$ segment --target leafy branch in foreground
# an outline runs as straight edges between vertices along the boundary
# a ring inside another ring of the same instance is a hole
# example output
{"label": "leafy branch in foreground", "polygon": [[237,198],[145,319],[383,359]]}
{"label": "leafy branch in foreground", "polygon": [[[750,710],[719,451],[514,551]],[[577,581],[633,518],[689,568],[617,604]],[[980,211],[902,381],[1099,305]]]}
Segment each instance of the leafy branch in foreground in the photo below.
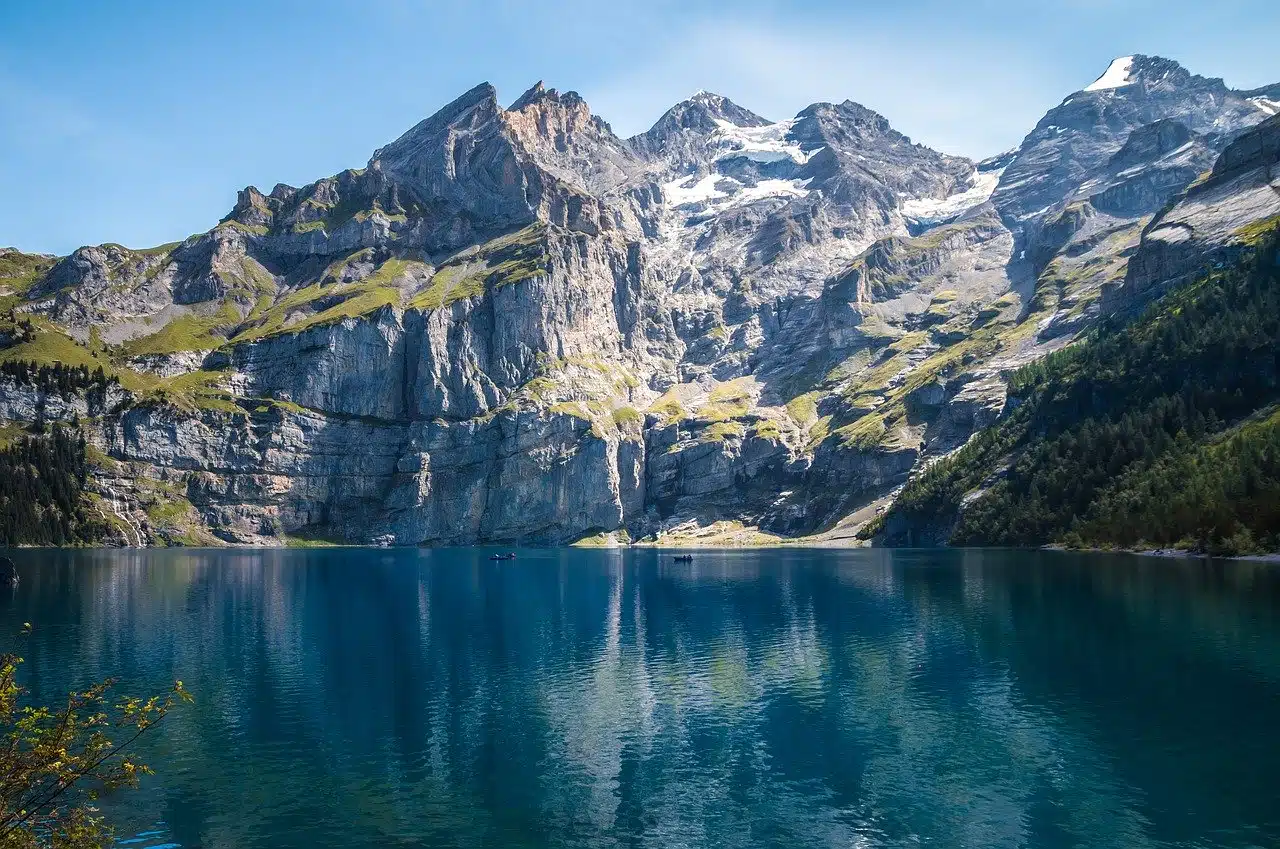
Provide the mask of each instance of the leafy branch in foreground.
{"label": "leafy branch in foreground", "polygon": [[0,849],[26,849],[30,847],[53,847],[57,849],[96,849],[112,845],[113,833],[92,804],[101,794],[116,789],[136,786],[140,777],[152,771],[129,754],[130,746],[164,719],[172,708],[192,698],[179,680],[168,693],[146,699],[124,698],[111,702],[115,678],[68,695],[64,704],[56,708],[25,705],[26,688],[17,683],[17,672],[23,658],[11,653],[0,654]]}

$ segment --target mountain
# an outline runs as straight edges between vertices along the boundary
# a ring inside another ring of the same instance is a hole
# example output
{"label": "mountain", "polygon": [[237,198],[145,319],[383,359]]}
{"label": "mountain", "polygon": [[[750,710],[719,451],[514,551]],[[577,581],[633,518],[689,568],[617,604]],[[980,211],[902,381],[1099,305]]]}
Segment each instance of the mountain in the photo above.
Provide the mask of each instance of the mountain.
{"label": "mountain", "polygon": [[624,140],[577,95],[536,84],[504,109],[492,85],[480,84],[371,155],[366,165],[300,187],[244,188],[222,222],[181,242],[138,251],[118,245],[85,246],[65,258],[0,252],[0,436],[16,451],[50,422],[76,423],[87,439],[80,514],[64,536],[104,521],[116,542],[272,543],[297,537],[402,544],[465,544],[481,541],[566,542],[594,535],[745,540],[823,533],[845,536],[885,506],[907,479],[1006,415],[1007,376],[1114,316],[1134,315],[1208,261],[1229,261],[1280,209],[1271,163],[1274,87],[1239,93],[1162,58],[1128,57],[1048,113],[1014,152],[980,162],[940,153],[903,136],[879,113],[853,102],[814,104],[779,122],[704,91],[669,109],[649,131]]}
{"label": "mountain", "polygon": [[889,542],[916,544],[942,539],[960,545],[1071,545],[1184,548],[1231,556],[1280,551],[1280,226],[1278,222],[1237,264],[1180,287],[1133,322],[1106,322],[1085,340],[1020,370],[1010,380],[1019,403],[1000,423],[977,434],[963,449],[911,480],[881,525]]}
{"label": "mountain", "polygon": [[1162,120],[1173,120],[1196,132],[1222,139],[1263,120],[1268,114],[1261,104],[1250,100],[1251,93],[1229,90],[1221,79],[1209,79],[1192,74],[1172,60],[1157,57],[1133,56],[1115,60],[1098,80],[1070,96],[1046,114],[1024,140],[993,198],[999,210],[1012,222],[1032,221],[1068,201],[1127,141],[1130,134],[1144,126]]}

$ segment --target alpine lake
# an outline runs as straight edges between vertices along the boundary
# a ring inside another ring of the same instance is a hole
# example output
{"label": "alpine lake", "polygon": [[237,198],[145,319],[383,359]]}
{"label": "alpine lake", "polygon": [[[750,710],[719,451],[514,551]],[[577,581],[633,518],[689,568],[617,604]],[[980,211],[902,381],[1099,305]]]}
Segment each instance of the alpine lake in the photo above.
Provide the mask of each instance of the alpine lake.
{"label": "alpine lake", "polygon": [[141,741],[137,755],[156,771],[139,789],[109,796],[100,804],[126,847],[916,847],[1280,847],[1280,567],[1275,564],[1011,550],[709,550],[677,563],[674,550],[527,549],[511,562],[492,562],[492,549],[12,550],[21,582],[0,592],[0,643],[26,657],[21,676],[39,704],[114,675],[121,694],[150,695],[182,679],[196,700],[177,709]]}

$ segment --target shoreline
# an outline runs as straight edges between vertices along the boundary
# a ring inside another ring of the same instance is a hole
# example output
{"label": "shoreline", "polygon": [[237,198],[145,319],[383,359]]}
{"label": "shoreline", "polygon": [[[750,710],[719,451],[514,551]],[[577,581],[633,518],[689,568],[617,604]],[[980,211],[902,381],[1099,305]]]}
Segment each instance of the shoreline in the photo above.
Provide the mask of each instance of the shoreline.
{"label": "shoreline", "polygon": [[1173,548],[1138,549],[1070,548],[1055,544],[1038,547],[1038,550],[1055,551],[1070,553],[1127,554],[1138,556],[1169,559],[1191,559],[1253,561],[1280,564],[1280,552],[1248,555],[1214,555],[1206,553]]}
{"label": "shoreline", "polygon": [[586,551],[658,550],[715,552],[788,549],[821,550],[922,551],[978,551],[989,550],[1124,555],[1168,559],[1224,560],[1280,564],[1280,552],[1248,555],[1214,555],[1180,549],[1113,549],[1091,548],[1072,549],[1056,544],[1035,547],[987,546],[964,547],[942,546],[908,548],[870,545],[860,540],[802,538],[772,542],[736,543],[701,542],[688,539],[666,541],[638,541],[624,544],[602,545],[587,544],[535,545],[509,542],[498,542],[458,546],[387,546],[348,544],[288,545],[154,546],[137,547],[115,546],[54,546],[22,545],[0,546],[0,551],[92,551],[137,552],[164,551],[187,552],[215,551],[260,552],[346,550],[369,550],[386,551],[514,548],[532,550],[574,549]]}

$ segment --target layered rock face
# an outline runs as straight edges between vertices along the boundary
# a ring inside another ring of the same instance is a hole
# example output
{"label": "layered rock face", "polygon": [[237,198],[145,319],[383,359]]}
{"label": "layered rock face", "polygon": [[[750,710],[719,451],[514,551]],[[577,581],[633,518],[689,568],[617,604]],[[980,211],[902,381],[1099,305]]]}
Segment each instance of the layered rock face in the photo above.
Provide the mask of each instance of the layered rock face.
{"label": "layered rock face", "polygon": [[[15,422],[76,418],[98,448],[96,489],[124,541],[274,543],[292,536],[402,544],[559,543],[606,531],[648,537],[678,525],[731,521],[790,536],[815,532],[890,495],[914,470],[953,449],[1001,413],[1007,370],[1066,343],[1112,301],[1138,302],[1207,251],[1244,241],[1248,227],[1275,214],[1272,147],[1268,97],[1195,76],[1167,60],[1132,56],[1048,114],[1015,152],[978,163],[915,144],[859,103],[817,104],[776,123],[705,91],[670,109],[647,133],[623,140],[577,96],[536,85],[505,109],[490,85],[478,86],[373,154],[367,166],[299,187],[244,188],[230,214],[211,231],[147,251],[87,246],[62,259],[0,252],[0,360],[100,365],[113,382],[96,396],[67,397],[0,377],[0,417]],[[1183,225],[1197,232],[1185,251],[1159,248]]]}
{"label": "layered rock face", "polygon": [[1228,145],[1209,173],[1189,187],[1177,202],[1160,211],[1147,226],[1140,249],[1129,264],[1123,285],[1109,291],[1104,303],[1110,310],[1133,310],[1152,300],[1171,286],[1190,277],[1208,261],[1229,262],[1235,252],[1261,234],[1263,228],[1280,224],[1280,115],[1246,131]]}

